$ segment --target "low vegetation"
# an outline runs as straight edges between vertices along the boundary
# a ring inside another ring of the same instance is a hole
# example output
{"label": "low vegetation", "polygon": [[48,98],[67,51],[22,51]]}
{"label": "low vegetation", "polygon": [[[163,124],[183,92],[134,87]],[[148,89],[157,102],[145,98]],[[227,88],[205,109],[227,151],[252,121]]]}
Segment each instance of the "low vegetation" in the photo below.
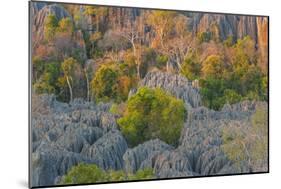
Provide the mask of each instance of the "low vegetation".
{"label": "low vegetation", "polygon": [[67,173],[67,174],[63,176],[61,181],[60,184],[84,184],[91,183],[106,182],[121,181],[136,180],[149,179],[153,179],[154,175],[152,169],[142,169],[138,170],[135,174],[128,174],[121,170],[115,171],[117,170],[109,170],[105,171],[98,167],[97,165],[93,164],[87,164],[81,163],[76,166],[72,167]]}
{"label": "low vegetation", "polygon": [[223,143],[222,148],[225,153],[229,159],[233,161],[239,169],[243,170],[243,167],[246,165],[250,166],[250,170],[267,170],[267,168],[262,167],[267,165],[268,157],[268,152],[267,154],[268,146],[268,116],[267,111],[268,111],[266,107],[259,107],[256,112],[256,113],[252,115],[251,120],[251,125],[249,126],[242,125],[241,127],[236,125],[227,127],[223,130]]}

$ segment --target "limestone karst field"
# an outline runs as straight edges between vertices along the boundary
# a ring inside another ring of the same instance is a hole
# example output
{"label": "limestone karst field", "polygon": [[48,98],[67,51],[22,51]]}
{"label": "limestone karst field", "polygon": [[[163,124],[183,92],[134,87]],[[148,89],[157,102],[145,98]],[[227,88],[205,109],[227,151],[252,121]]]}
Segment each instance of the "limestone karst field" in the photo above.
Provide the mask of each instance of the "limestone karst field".
{"label": "limestone karst field", "polygon": [[31,22],[31,73],[31,139],[30,172],[32,187],[139,180],[148,180],[153,179],[268,172],[268,17],[251,16],[144,9],[38,2],[30,2]]}

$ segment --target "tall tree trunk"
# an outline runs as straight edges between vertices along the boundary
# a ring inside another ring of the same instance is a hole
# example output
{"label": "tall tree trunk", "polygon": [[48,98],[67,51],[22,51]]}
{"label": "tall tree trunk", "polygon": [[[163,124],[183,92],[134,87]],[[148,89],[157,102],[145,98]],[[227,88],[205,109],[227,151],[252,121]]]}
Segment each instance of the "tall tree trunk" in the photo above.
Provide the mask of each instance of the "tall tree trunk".
{"label": "tall tree trunk", "polygon": [[182,70],[181,61],[180,57],[177,55],[176,56],[176,62],[179,69],[180,72]]}
{"label": "tall tree trunk", "polygon": [[66,76],[67,83],[69,88],[70,96],[70,103],[72,101],[73,97],[72,88],[70,83],[69,78],[70,77]]}
{"label": "tall tree trunk", "polygon": [[96,16],[96,32],[99,32],[99,16]]}
{"label": "tall tree trunk", "polygon": [[166,63],[166,72],[170,71],[169,70],[169,59]]}
{"label": "tall tree trunk", "polygon": [[90,101],[90,91],[89,80],[88,75],[86,69],[84,69],[86,79],[87,85],[87,100]]}
{"label": "tall tree trunk", "polygon": [[141,62],[137,61],[137,73],[138,79],[141,79],[140,72],[140,63]]}

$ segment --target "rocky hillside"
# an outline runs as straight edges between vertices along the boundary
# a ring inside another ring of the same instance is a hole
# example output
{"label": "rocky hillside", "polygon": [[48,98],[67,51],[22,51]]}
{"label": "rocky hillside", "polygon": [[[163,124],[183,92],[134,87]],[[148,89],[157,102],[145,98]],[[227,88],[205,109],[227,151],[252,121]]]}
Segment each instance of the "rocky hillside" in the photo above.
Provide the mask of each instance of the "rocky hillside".
{"label": "rocky hillside", "polygon": [[[245,127],[250,127],[249,118],[256,110],[257,106],[267,106],[266,102],[255,102],[245,101],[231,106],[227,105],[220,111],[214,111],[205,107],[199,106],[200,102],[188,107],[188,118],[182,131],[179,146],[173,147],[158,139],[149,140],[133,148],[128,148],[128,144],[120,132],[116,123],[116,117],[108,111],[112,104],[86,102],[80,99],[76,99],[69,104],[58,102],[53,95],[32,95],[32,120],[31,124],[32,132],[32,186],[42,186],[58,184],[62,176],[73,166],[81,162],[90,163],[94,163],[104,170],[114,169],[115,170],[123,170],[129,173],[133,173],[140,169],[147,168],[152,168],[156,178],[208,175],[241,173],[226,156],[221,149],[222,141],[222,129],[230,126]],[[176,75],[151,73],[140,83],[150,87],[159,86],[171,92],[181,91],[179,94],[173,93],[187,102],[198,102],[197,97],[196,89],[183,83],[187,82],[182,78]],[[258,171],[260,170],[251,170],[246,164],[242,172]]]}
{"label": "rocky hillside", "polygon": [[[215,30],[221,40],[225,40],[229,36],[233,36],[234,39],[241,39],[247,35],[251,37],[256,43],[257,48],[259,48],[263,56],[267,56],[268,40],[268,20],[266,17],[252,16],[241,16],[221,14],[214,14],[194,13],[189,12],[183,13],[188,19],[188,29],[196,35],[197,33],[206,31]],[[43,31],[44,29],[43,24],[47,15],[53,14],[59,19],[63,18],[68,17],[81,29],[86,32],[90,34],[94,32],[93,26],[94,24],[93,20],[88,16],[84,16],[80,22],[74,21],[73,16],[61,5],[55,4],[37,3],[33,3],[31,9],[33,16],[33,28],[34,40],[37,43],[43,39]],[[140,10],[135,8],[131,9],[125,8],[117,8],[115,9],[110,9],[108,13],[108,24],[112,27],[116,27],[115,25],[125,22],[124,18],[128,18],[133,22],[137,16],[141,15],[145,15],[145,10]],[[79,11],[79,15],[86,15],[82,13],[86,9],[82,6],[78,7]],[[82,40],[82,34],[79,34]]]}
{"label": "rocky hillside", "polygon": [[267,45],[268,41],[267,24],[267,18],[263,17],[249,16],[240,16],[220,14],[210,14],[212,15],[201,13],[187,13],[187,16],[191,19],[190,26],[194,32],[203,32],[210,28],[213,24],[218,27],[218,32],[221,39],[225,39],[229,36],[233,36],[236,39],[242,38],[247,35],[251,36],[251,38],[255,40],[257,45],[264,50]]}

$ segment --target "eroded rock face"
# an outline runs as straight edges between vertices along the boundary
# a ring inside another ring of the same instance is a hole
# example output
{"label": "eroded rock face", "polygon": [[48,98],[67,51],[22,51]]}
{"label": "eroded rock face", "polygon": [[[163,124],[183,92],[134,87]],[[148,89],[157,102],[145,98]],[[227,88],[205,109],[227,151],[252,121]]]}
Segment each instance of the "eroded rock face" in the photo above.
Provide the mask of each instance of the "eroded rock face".
{"label": "eroded rock face", "polygon": [[160,154],[165,151],[167,150],[169,151],[173,149],[173,147],[158,139],[154,139],[156,140],[151,140],[137,146],[132,149],[128,149],[124,155],[123,157],[124,161],[124,167],[127,172],[133,173],[137,171],[138,169],[149,168],[154,167],[156,155]]}
{"label": "eroded rock face", "polygon": [[267,44],[267,33],[268,35],[267,26],[268,21],[266,17],[248,16],[241,16],[221,14],[215,14],[193,13],[186,13],[190,20],[189,25],[190,29],[195,32],[203,32],[211,29],[212,25],[218,28],[219,39],[225,40],[228,36],[232,36],[236,39],[240,39],[248,35],[255,41],[258,46],[263,46],[263,44]]}
{"label": "eroded rock face", "polygon": [[125,163],[124,167],[127,172],[134,172],[139,169],[148,168],[152,168],[156,177],[159,178],[175,177],[198,176],[225,174],[233,174],[253,171],[248,164],[243,165],[243,170],[234,165],[234,163],[227,158],[222,149],[222,132],[224,128],[231,127],[239,127],[246,128],[251,127],[250,116],[261,106],[267,106],[267,102],[261,102],[246,101],[231,105],[227,105],[220,111],[215,111],[204,107],[192,108],[191,107],[189,116],[182,131],[179,147],[173,148],[159,140],[154,140],[143,143],[132,149],[127,150],[123,157]]}
{"label": "eroded rock face", "polygon": [[83,148],[82,153],[84,156],[89,157],[89,158],[94,160],[97,165],[101,168],[105,170],[111,169],[118,170],[123,168],[123,158],[122,160],[123,155],[127,149],[127,144],[124,138],[118,130],[114,130],[109,132],[103,136],[91,146]]}
{"label": "eroded rock face", "polygon": [[[74,24],[73,18],[63,6],[58,4],[53,4],[39,3],[35,2],[37,3],[31,3],[32,25],[32,35],[33,53],[35,54],[39,52],[36,52],[41,50],[36,49],[45,42],[43,41],[46,40],[46,36],[44,35],[45,25],[46,18],[51,14],[55,16],[56,17],[58,21],[64,18],[70,18],[71,22]],[[79,49],[81,53],[79,55],[82,60],[86,60],[87,59],[86,50],[86,46],[84,40],[83,35],[81,30],[75,30],[72,35],[62,35],[59,37],[55,38],[54,42],[53,42],[55,47],[52,47],[55,49],[53,49],[49,47],[44,47],[45,51],[57,51],[56,47],[57,48],[64,49]],[[44,44],[41,48],[43,49]]]}
{"label": "eroded rock face", "polygon": [[87,163],[93,163],[93,161],[85,158],[79,154],[67,151],[65,151],[54,146],[46,144],[44,144],[35,152],[33,152],[31,157],[32,161],[32,186],[49,186],[55,184],[55,182],[56,178],[62,175],[66,174],[66,173],[72,166],[77,165],[77,164],[82,162]]}
{"label": "eroded rock face", "polygon": [[127,149],[127,143],[123,137],[117,129],[116,121],[113,115],[108,112],[111,104],[95,104],[90,102],[86,102],[80,99],[76,99],[69,104],[58,102],[53,95],[45,95],[37,96],[33,95],[32,106],[32,132],[31,136],[32,142],[32,186],[38,186],[58,184],[61,177],[73,166],[81,162],[88,163],[94,163],[104,169],[123,169],[123,155]]}
{"label": "eroded rock face", "polygon": [[62,6],[57,4],[53,4],[49,5],[45,4],[32,3],[32,10],[34,10],[33,15],[33,24],[32,32],[34,40],[40,41],[44,39],[44,26],[45,20],[49,14],[54,14],[59,21],[60,19],[70,17],[70,15]]}
{"label": "eroded rock face", "polygon": [[[192,86],[192,82],[187,80],[185,77],[178,75],[169,73],[157,72],[149,72],[139,84],[140,86],[144,86],[152,88],[161,88],[166,91],[170,93],[176,97],[183,100],[187,105],[193,107],[197,107],[201,105],[201,97],[198,89]],[[129,96],[134,94],[137,91],[131,90]]]}
{"label": "eroded rock face", "polygon": [[250,36],[254,40],[255,44],[258,49],[260,54],[261,54],[261,58],[259,64],[263,71],[267,73],[268,57],[268,18],[259,16],[243,16],[220,14],[215,14],[193,13],[188,13],[184,14],[188,17],[189,22],[189,28],[195,35],[199,32],[204,32],[209,31],[216,33],[218,39],[223,40],[227,39],[228,36],[232,36],[235,40],[244,38],[246,36]]}

